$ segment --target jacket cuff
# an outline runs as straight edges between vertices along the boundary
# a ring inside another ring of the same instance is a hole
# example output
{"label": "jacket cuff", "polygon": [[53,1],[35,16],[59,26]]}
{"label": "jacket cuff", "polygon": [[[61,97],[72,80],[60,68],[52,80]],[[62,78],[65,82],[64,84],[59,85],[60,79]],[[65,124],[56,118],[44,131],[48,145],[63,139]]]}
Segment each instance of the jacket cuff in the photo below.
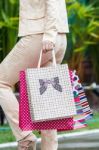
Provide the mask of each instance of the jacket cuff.
{"label": "jacket cuff", "polygon": [[45,41],[49,41],[55,44],[56,43],[57,31],[50,31],[48,32],[49,31],[45,32],[43,36],[43,41],[42,39],[43,43]]}

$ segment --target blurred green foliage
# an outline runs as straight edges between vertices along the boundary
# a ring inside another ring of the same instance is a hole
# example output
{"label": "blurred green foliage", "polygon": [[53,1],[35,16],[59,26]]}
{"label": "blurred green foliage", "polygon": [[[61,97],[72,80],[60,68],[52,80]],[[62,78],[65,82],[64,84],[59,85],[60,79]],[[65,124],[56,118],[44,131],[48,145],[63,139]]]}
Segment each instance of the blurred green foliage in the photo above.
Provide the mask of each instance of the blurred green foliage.
{"label": "blurred green foliage", "polygon": [[86,5],[79,2],[80,1],[75,0],[71,0],[71,2],[68,6],[68,15],[70,19],[70,25],[69,23],[70,29],[70,31],[72,35],[71,37],[72,43],[73,44],[72,47],[75,52],[86,50],[86,47],[87,49],[89,45],[97,45],[99,41],[99,29],[98,31],[99,25],[99,6],[98,4],[96,8],[95,5],[96,4],[98,0],[97,0],[92,3]]}
{"label": "blurred green foliage", "polygon": [[18,0],[0,0],[0,61],[6,56],[13,46],[17,39],[17,35],[18,19]]}
{"label": "blurred green foliage", "polygon": [[68,4],[68,8],[69,24],[70,29],[69,40],[69,51],[67,51],[66,58],[66,59],[70,64],[71,68],[80,70],[80,74],[82,74],[80,63],[81,61],[85,59],[85,57],[90,57],[91,60],[93,65],[93,71],[95,75],[96,81],[97,82],[99,83],[99,66],[98,68],[99,60],[99,0],[93,0],[95,1],[90,0],[86,0],[85,3],[82,3],[78,0],[67,0]]}

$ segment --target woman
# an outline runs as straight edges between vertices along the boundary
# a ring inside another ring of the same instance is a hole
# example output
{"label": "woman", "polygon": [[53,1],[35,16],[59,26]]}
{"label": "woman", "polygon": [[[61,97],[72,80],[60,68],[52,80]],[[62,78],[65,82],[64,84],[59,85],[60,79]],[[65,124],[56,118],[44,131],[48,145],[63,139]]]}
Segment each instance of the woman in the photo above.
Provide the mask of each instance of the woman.
{"label": "woman", "polygon": [[[19,24],[19,32],[18,36],[21,37],[21,38],[10,52],[2,62],[1,61],[0,68],[0,104],[2,107],[5,113],[9,123],[18,143],[18,150],[26,150],[31,147],[31,150],[35,150],[36,148],[36,136],[30,131],[21,131],[21,130],[18,125],[19,121],[18,116],[18,104],[17,100],[14,95],[12,90],[12,86],[19,81],[19,72],[27,68],[33,67],[37,67],[37,65],[39,58],[40,51],[42,48],[43,52],[43,56],[42,60],[41,67],[49,66],[52,65],[52,58],[51,51],[54,47],[56,57],[56,61],[60,64],[62,62],[66,49],[66,37],[65,33],[69,32],[68,28],[67,15],[65,3],[65,0],[20,0]],[[46,131],[41,131],[41,138],[42,136],[41,145],[41,149],[44,150],[57,150],[58,146],[57,136],[57,132],[54,130],[50,130]]]}

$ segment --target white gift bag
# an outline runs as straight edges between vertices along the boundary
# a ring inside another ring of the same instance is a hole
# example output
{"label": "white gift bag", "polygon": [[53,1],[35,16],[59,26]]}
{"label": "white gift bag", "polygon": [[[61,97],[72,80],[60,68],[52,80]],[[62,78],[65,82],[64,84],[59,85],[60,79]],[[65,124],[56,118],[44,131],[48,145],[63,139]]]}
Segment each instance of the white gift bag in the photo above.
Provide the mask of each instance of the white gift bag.
{"label": "white gift bag", "polygon": [[69,117],[77,114],[75,105],[72,87],[69,72],[68,65],[66,64],[56,64],[55,52],[53,49],[52,53],[53,59],[53,64],[52,66],[44,67],[40,68],[41,61],[42,55],[42,49],[40,53],[40,58],[38,64],[38,68],[29,68],[25,70],[26,75],[27,89],[29,102],[30,112],[32,121],[43,121]]}

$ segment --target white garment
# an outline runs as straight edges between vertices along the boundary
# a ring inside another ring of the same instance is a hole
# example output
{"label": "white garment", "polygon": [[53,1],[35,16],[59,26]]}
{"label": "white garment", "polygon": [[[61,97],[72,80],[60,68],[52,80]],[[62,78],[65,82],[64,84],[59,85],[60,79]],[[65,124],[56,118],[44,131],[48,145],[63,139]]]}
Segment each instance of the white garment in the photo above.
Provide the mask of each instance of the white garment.
{"label": "white garment", "polygon": [[46,40],[47,40],[51,41],[55,43],[56,42],[56,38],[57,32],[62,33],[68,33],[69,31],[68,24],[67,13],[65,0],[20,0],[20,5],[19,22],[19,31],[18,36],[23,36],[33,34],[44,33],[43,37],[43,41]]}

